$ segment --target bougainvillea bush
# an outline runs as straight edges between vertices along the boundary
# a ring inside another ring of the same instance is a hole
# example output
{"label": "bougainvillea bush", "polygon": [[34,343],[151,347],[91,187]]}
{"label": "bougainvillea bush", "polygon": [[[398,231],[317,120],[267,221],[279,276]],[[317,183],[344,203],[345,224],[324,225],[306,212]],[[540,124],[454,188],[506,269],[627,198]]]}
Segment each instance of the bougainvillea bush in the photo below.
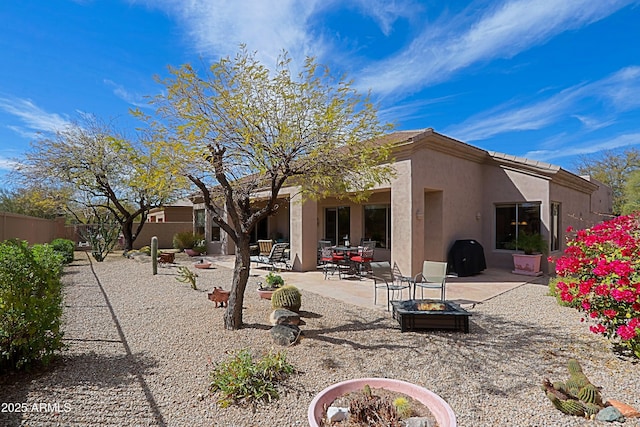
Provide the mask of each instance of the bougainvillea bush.
{"label": "bougainvillea bush", "polygon": [[[585,314],[583,320],[588,320],[592,323],[590,330],[631,351],[636,357],[640,358],[640,212],[620,217],[598,224],[591,228],[577,231],[574,238],[569,239],[564,255],[555,260],[558,279],[554,280],[555,293],[564,304],[574,307]],[[567,232],[573,231],[570,227]]]}

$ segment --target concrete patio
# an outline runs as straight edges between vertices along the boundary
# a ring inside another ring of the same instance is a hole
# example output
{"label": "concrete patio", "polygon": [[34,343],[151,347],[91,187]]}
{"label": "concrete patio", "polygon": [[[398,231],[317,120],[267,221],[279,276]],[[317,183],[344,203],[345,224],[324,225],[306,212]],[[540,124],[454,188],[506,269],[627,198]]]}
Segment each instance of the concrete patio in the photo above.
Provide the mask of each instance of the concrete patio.
{"label": "concrete patio", "polygon": [[[358,306],[379,309],[386,312],[387,306],[387,292],[383,289],[378,289],[377,302],[374,306],[374,284],[371,278],[340,280],[337,275],[328,277],[325,281],[322,270],[309,272],[300,272],[282,271],[278,273],[285,279],[285,283],[294,285],[301,289],[327,297],[334,298]],[[510,290],[528,283],[537,283],[545,286],[549,276],[534,277],[514,274],[506,270],[490,268],[475,276],[463,277],[449,277],[446,282],[446,299],[457,303],[464,307],[468,307],[487,300]],[[215,264],[229,268],[233,268],[234,256],[208,256],[205,258]],[[251,275],[267,276],[269,268],[257,268],[253,262],[251,268]],[[440,291],[424,289],[424,298],[439,298]],[[403,299],[410,299],[406,289],[403,294]],[[420,288],[415,296],[419,298]]]}

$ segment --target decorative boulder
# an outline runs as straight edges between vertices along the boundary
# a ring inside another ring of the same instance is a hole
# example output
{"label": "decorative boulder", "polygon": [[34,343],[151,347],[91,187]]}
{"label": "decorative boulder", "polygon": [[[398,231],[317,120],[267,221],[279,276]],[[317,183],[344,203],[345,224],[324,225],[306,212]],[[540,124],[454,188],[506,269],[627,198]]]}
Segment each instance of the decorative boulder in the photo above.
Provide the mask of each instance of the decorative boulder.
{"label": "decorative boulder", "polygon": [[603,409],[599,411],[595,418],[595,419],[599,421],[614,422],[624,422],[625,418],[619,410],[612,406]]}
{"label": "decorative boulder", "polygon": [[272,325],[278,325],[282,324],[287,325],[300,325],[301,323],[300,315],[298,313],[285,309],[276,309],[271,313],[270,317],[270,321]]}
{"label": "decorative boulder", "polygon": [[297,341],[301,331],[299,327],[295,325],[288,325],[280,324],[274,326],[270,331],[272,337],[275,343],[284,346],[288,346],[292,345]]}
{"label": "decorative boulder", "polygon": [[616,408],[627,418],[640,418],[640,411],[629,405],[620,401],[612,399],[609,399],[607,403]]}

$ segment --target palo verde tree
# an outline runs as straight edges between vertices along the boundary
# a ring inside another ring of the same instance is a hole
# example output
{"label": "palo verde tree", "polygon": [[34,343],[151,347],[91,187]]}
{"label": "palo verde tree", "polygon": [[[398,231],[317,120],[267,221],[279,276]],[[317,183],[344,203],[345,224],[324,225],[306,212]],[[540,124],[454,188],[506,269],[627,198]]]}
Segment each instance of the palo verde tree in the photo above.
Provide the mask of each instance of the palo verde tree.
{"label": "palo verde tree", "polygon": [[577,166],[577,173],[583,175],[589,175],[607,185],[612,189],[613,199],[613,212],[619,215],[625,211],[629,212],[627,180],[634,172],[640,169],[640,150],[634,148],[630,148],[622,152],[615,150],[605,150],[600,155],[592,157],[584,156],[581,157]]}
{"label": "palo verde tree", "polygon": [[[145,223],[149,210],[160,206],[171,198],[179,186],[187,180],[183,177],[170,177],[157,152],[158,148],[141,133],[135,141],[127,138],[112,127],[87,114],[79,123],[59,131],[52,137],[44,136],[32,144],[32,148],[19,165],[17,171],[26,183],[41,181],[52,187],[75,188],[75,193],[66,206],[81,206],[110,212],[121,228],[126,250],[131,250],[133,242]],[[133,224],[139,221],[135,231]]]}
{"label": "palo verde tree", "polygon": [[[157,107],[157,118],[149,120],[158,132],[157,142],[165,145],[165,155],[173,160],[175,173],[182,173],[198,188],[215,223],[230,236],[236,247],[235,266],[232,287],[224,320],[226,329],[239,329],[242,325],[242,307],[250,266],[250,233],[260,220],[275,213],[278,208],[276,200],[283,186],[295,186],[303,197],[319,198],[330,194],[361,199],[372,186],[387,180],[393,168],[386,162],[391,149],[377,138],[390,128],[379,123],[376,109],[367,97],[359,95],[344,78],[334,79],[327,70],[308,57],[301,72],[295,77],[290,70],[290,60],[286,54],[281,55],[274,70],[269,70],[243,47],[234,58],[223,58],[201,73],[189,65],[169,69],[171,76],[161,81],[166,89],[153,101]],[[258,207],[251,200],[259,192],[263,203]]]}

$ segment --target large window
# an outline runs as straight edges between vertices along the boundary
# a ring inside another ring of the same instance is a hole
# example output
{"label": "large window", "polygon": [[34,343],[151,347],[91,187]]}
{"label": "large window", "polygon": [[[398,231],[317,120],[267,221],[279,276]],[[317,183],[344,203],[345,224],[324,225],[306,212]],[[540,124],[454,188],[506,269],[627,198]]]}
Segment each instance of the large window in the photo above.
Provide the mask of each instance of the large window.
{"label": "large window", "polygon": [[251,232],[251,237],[253,244],[259,240],[268,240],[268,218],[265,217],[258,222],[254,227]]}
{"label": "large window", "polygon": [[200,234],[204,236],[205,232],[205,210],[203,209],[199,209],[194,211],[195,217],[195,230],[196,234]]}
{"label": "large window", "polygon": [[560,249],[560,226],[561,228],[560,219],[560,203],[551,203],[551,212],[550,219],[551,217],[550,228],[550,234],[551,240],[550,245],[551,251],[556,251]]}
{"label": "large window", "polygon": [[390,243],[391,212],[390,205],[364,205],[364,240],[371,240],[376,242],[376,247],[390,249]]}
{"label": "large window", "polygon": [[509,243],[516,239],[517,235],[522,232],[532,234],[541,232],[540,203],[516,203],[512,204],[504,204],[496,205],[496,223],[495,234],[496,232],[495,245],[495,249],[508,249]]}
{"label": "large window", "polygon": [[338,207],[334,208],[325,208],[325,240],[329,240],[334,245],[344,243],[345,237],[349,240],[350,230],[350,207]]}

